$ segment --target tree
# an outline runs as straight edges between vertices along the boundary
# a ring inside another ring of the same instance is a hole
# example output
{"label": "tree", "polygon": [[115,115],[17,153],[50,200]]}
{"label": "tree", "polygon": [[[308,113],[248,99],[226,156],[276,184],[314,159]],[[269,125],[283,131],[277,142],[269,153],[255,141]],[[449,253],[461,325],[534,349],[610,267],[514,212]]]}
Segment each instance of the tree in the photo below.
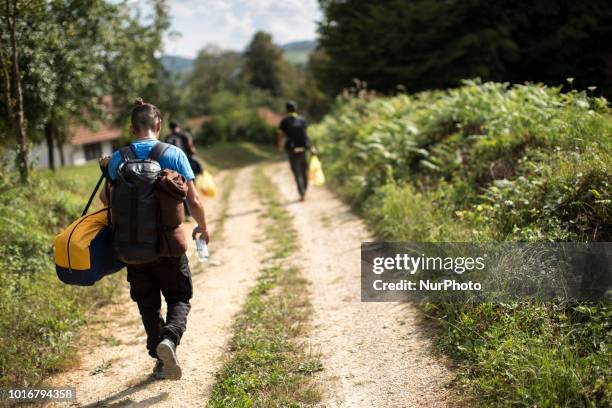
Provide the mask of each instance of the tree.
{"label": "tree", "polygon": [[569,0],[538,0],[534,2],[471,0],[384,0],[373,2],[354,0],[320,0],[324,16],[319,26],[320,49],[324,54],[315,70],[317,77],[326,89],[337,92],[351,84],[354,78],[367,82],[369,87],[379,91],[390,92],[400,85],[410,91],[457,86],[462,79],[477,77],[488,80],[522,82],[527,81],[540,81],[554,85],[565,82],[565,77],[576,77],[578,86],[598,85],[612,92],[612,81],[608,66],[612,55],[607,44],[612,35],[612,11],[607,0],[591,0],[580,2]]}
{"label": "tree", "polygon": [[24,113],[23,90],[21,79],[22,71],[20,64],[21,52],[21,42],[25,33],[29,29],[36,30],[36,25],[40,20],[40,10],[44,8],[45,2],[41,0],[22,1],[18,0],[6,0],[1,4],[0,18],[1,22],[0,27],[0,71],[2,76],[4,100],[6,111],[12,130],[16,136],[17,148],[16,162],[22,182],[28,182],[28,159],[30,147],[30,143],[27,133],[27,126]]}
{"label": "tree", "polygon": [[208,46],[200,50],[194,63],[193,68],[186,82],[188,91],[189,105],[187,110],[189,114],[194,115],[205,113],[210,113],[211,109],[212,96],[222,91],[228,91],[236,93],[240,93],[246,91],[247,85],[244,76],[243,63],[244,65],[244,58],[242,54],[234,51],[225,51],[213,46]]}
{"label": "tree", "polygon": [[[112,96],[115,104],[127,106],[127,101],[138,94],[155,94],[160,66],[155,56],[162,46],[162,34],[169,26],[165,1],[153,0],[154,15],[151,24],[142,24],[139,15],[132,15],[126,3],[112,4],[102,0],[79,0],[33,1],[7,0],[2,18],[9,23],[0,27],[0,39],[4,42],[11,42],[11,29],[16,30],[15,52],[0,54],[4,90],[0,90],[6,101],[7,116],[13,118],[13,132],[18,135],[18,164],[23,181],[27,179],[29,140],[25,132],[28,123],[29,136],[43,132],[51,153],[54,141],[61,147],[67,133],[65,128],[76,121],[90,125],[107,114],[108,95]],[[19,75],[14,75],[6,67],[18,70]],[[49,163],[54,166],[52,152]]]}
{"label": "tree", "polygon": [[254,36],[247,48],[245,55],[246,60],[245,65],[246,73],[249,78],[249,83],[254,87],[269,91],[273,96],[279,96],[282,94],[281,71],[281,64],[283,56],[281,49],[273,43],[271,35],[265,32],[259,31]]}

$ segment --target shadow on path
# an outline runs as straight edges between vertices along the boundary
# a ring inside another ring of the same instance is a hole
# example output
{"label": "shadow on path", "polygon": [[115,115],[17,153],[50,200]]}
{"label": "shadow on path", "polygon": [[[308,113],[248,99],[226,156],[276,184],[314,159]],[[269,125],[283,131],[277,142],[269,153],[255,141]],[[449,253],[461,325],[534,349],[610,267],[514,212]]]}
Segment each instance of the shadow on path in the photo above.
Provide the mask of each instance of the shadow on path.
{"label": "shadow on path", "polygon": [[152,376],[150,376],[127,388],[126,389],[97,402],[81,406],[85,408],[116,407],[127,407],[125,406],[143,408],[152,406],[168,398],[169,394],[167,392],[163,392],[153,397],[151,397],[141,401],[135,401],[131,398],[125,398],[143,389],[150,384],[156,381]]}

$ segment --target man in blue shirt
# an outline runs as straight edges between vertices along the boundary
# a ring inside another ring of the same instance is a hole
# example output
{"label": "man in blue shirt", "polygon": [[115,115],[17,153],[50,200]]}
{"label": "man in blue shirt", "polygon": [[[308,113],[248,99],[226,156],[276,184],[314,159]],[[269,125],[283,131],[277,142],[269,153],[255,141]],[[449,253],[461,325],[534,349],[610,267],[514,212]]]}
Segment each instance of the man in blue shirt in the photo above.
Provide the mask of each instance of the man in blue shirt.
{"label": "man in blue shirt", "polygon": [[[137,303],[147,335],[147,348],[150,355],[158,360],[153,371],[156,378],[180,379],[182,374],[176,355],[176,349],[186,328],[186,322],[193,290],[187,255],[177,257],[161,257],[154,262],[127,266],[131,298]],[[188,184],[187,203],[197,224],[192,233],[194,240],[199,234],[208,244],[209,240],[203,206],[194,184],[195,177],[185,154],[178,147],[170,146],[159,160],[160,168],[175,170],[184,177]],[[131,115],[131,128],[136,140],[131,143],[137,159],[147,159],[152,148],[157,144],[161,128],[161,113],[155,106],[138,99]],[[118,150],[110,158],[106,157],[99,160],[102,167],[108,166],[107,173],[111,182],[117,180],[117,172],[124,159]],[[167,315],[165,320],[160,314],[162,293],[167,304]],[[99,198],[107,205],[109,201],[104,188]]]}

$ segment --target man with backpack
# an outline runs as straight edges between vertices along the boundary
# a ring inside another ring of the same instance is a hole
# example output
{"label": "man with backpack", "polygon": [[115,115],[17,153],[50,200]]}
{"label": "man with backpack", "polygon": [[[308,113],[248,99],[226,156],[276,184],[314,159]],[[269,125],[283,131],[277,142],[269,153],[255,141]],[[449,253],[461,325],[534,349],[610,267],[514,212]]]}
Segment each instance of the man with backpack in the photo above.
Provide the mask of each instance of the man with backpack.
{"label": "man with backpack", "polygon": [[298,115],[296,103],[289,100],[286,104],[286,109],[287,115],[280,122],[279,129],[285,137],[285,142],[284,147],[287,152],[291,169],[296,181],[298,192],[300,196],[300,200],[303,201],[308,187],[308,163],[306,157],[306,151],[310,150],[312,154],[316,154],[316,151],[312,145],[307,133],[307,124],[304,118]]}
{"label": "man with backpack", "polygon": [[[175,121],[170,121],[169,126],[171,133],[163,140],[167,143],[176,146],[184,152],[188,159],[191,169],[196,176],[203,173],[204,169],[202,164],[197,157],[197,153],[192,136],[188,133],[182,130],[179,123]],[[185,204],[185,213],[187,217],[190,217],[190,211],[186,202]]]}
{"label": "man with backpack", "polygon": [[[161,128],[161,113],[155,106],[137,99],[131,114],[131,128],[136,140],[128,146],[114,152],[110,159],[100,161],[110,181],[110,199],[104,190],[99,197],[106,204],[111,201],[111,217],[114,247],[119,259],[127,264],[127,278],[130,283],[130,297],[137,303],[147,335],[147,349],[151,357],[158,359],[153,372],[156,378],[181,379],[182,373],[176,354],[176,349],[185,330],[192,294],[192,280],[186,254],[173,257],[159,257],[159,241],[157,220],[159,209],[155,187],[162,169],[171,169],[183,176],[187,184],[187,201],[198,224],[191,233],[194,240],[199,234],[207,243],[209,239],[203,206],[194,184],[194,175],[186,156],[179,148],[158,141]],[[162,293],[167,304],[167,315],[165,321],[160,312]]]}

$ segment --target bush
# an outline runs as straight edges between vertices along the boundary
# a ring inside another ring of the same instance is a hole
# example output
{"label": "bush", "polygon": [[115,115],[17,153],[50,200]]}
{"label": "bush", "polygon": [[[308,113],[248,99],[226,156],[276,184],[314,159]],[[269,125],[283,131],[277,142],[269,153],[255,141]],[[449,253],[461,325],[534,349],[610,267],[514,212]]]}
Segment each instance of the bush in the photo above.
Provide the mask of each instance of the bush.
{"label": "bush", "polygon": [[[464,242],[469,241],[612,241],[612,125],[606,99],[589,97],[585,92],[560,93],[560,89],[536,85],[514,85],[468,81],[458,89],[382,98],[344,97],[337,100],[334,110],[312,132],[328,176],[335,189],[360,208],[378,236],[387,240]],[[603,406],[612,403],[612,367],[610,308],[606,305],[546,304],[430,304],[422,306],[441,321],[440,347],[454,357],[467,375],[465,381],[478,399],[485,405],[556,406]]]}
{"label": "bush", "polygon": [[270,144],[274,142],[275,129],[266,123],[260,116],[257,109],[263,101],[250,95],[242,94],[236,94],[228,92],[219,92],[212,97],[211,108],[211,120],[204,123],[200,135],[198,135],[198,141],[208,145],[219,142],[249,141],[250,142]]}
{"label": "bush", "polygon": [[0,370],[2,374],[0,386],[26,386],[40,383],[46,375],[57,370],[66,364],[74,351],[73,340],[84,318],[86,310],[111,298],[118,287],[118,276],[108,278],[92,288],[70,287],[61,283],[55,274],[52,258],[52,237],[79,216],[85,201],[94,185],[99,173],[97,165],[76,169],[62,169],[55,174],[48,172],[33,172],[30,184],[26,186],[18,184],[18,175],[5,163],[0,163]]}

